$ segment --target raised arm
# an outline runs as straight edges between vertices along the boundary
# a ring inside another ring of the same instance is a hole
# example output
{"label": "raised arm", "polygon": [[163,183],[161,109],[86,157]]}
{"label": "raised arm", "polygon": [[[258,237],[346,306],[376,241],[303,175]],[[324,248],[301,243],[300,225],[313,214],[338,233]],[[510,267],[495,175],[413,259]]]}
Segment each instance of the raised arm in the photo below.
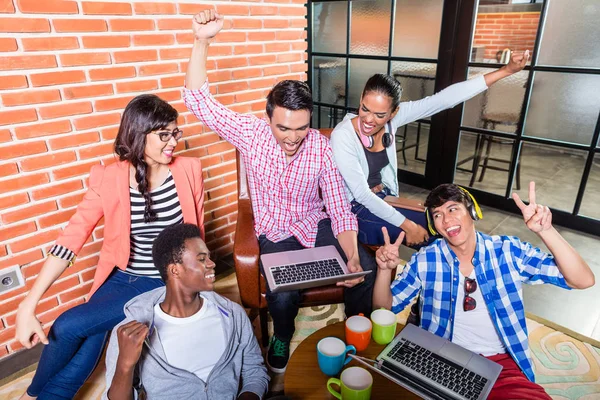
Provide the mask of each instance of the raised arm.
{"label": "raised arm", "polygon": [[220,136],[232,144],[243,153],[249,147],[248,142],[252,137],[255,124],[260,120],[252,114],[239,114],[227,108],[213,98],[209,90],[207,78],[207,70],[206,65],[209,45],[212,39],[223,28],[223,18],[213,10],[206,10],[194,16],[192,21],[194,38],[194,42],[186,74],[184,97],[185,105],[198,119]]}
{"label": "raised arm", "polygon": [[539,236],[554,257],[557,267],[570,287],[578,289],[584,289],[595,285],[595,278],[593,273],[588,265],[578,252],[572,247],[552,225],[552,215],[549,208],[536,203],[535,186],[535,182],[530,182],[529,191],[529,204],[525,204],[515,192],[512,196],[518,208],[521,210],[525,222],[528,228]]}
{"label": "raised arm", "polygon": [[453,107],[470,99],[480,93],[499,80],[518,72],[524,68],[529,57],[528,50],[524,53],[513,54],[509,63],[497,70],[465,81],[454,84],[433,95],[420,100],[400,103],[399,111],[394,118],[393,121],[396,126],[401,126],[414,121],[431,116],[439,112]]}

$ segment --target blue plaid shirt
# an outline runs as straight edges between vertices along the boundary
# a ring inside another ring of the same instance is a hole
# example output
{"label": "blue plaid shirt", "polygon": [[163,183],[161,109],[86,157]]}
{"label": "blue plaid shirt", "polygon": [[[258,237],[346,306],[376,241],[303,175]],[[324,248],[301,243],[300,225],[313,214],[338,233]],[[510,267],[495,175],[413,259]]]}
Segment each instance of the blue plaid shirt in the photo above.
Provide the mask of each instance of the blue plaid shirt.
{"label": "blue plaid shirt", "polygon": [[[524,307],[522,299],[522,283],[536,284],[549,283],[563,288],[570,289],[563,276],[558,269],[553,256],[515,237],[501,236],[490,236],[477,232],[477,242],[473,260],[477,282],[482,294],[496,330],[511,356],[530,380],[534,381],[533,365],[531,361]],[[459,260],[444,239],[438,239],[414,255],[401,274],[391,285],[393,298],[392,311],[396,313],[402,311],[419,292],[423,290],[420,303],[421,327],[448,340],[452,340],[453,330],[453,318],[458,290],[459,274]]]}

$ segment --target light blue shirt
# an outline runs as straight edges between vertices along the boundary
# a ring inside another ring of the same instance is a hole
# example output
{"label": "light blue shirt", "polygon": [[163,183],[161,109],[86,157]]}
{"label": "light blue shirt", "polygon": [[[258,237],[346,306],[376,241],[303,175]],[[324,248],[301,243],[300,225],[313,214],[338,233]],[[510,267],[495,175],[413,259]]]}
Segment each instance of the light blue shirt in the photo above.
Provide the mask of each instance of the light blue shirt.
{"label": "light blue shirt", "polygon": [[[524,306],[522,298],[522,283],[535,284],[549,283],[566,289],[570,289],[556,264],[553,256],[515,237],[503,236],[490,236],[477,232],[477,240],[476,249],[472,260],[478,285],[497,332],[508,352],[530,380],[534,381],[533,365],[531,360]],[[457,294],[459,289],[459,260],[444,239],[438,239],[430,245],[423,248],[413,256],[400,275],[391,285],[393,299],[392,311],[397,313],[403,310],[422,289],[420,305],[421,327],[445,339],[452,340]]]}

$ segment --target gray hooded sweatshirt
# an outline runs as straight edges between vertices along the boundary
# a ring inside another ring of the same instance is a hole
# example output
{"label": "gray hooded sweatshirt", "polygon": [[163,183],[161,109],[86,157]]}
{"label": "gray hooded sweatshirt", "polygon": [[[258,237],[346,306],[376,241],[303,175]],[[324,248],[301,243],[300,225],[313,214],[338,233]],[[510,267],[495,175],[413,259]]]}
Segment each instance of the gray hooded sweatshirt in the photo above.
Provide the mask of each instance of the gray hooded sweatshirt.
{"label": "gray hooded sweatshirt", "polygon": [[[136,375],[140,380],[149,400],[172,399],[182,400],[189,399],[212,399],[217,400],[236,399],[238,395],[244,392],[253,392],[261,398],[267,393],[269,379],[262,355],[248,318],[243,308],[239,305],[213,292],[202,292],[202,296],[218,306],[222,319],[222,326],[227,339],[224,352],[205,382],[191,372],[174,367],[167,363],[165,354],[156,329],[152,329],[144,344],[141,356],[136,369]],[[108,399],[107,393],[115,373],[119,350],[116,332],[118,327],[131,321],[135,320],[153,327],[154,306],[164,300],[166,288],[161,287],[138,296],[129,301],[124,307],[125,319],[113,329],[106,355],[106,389],[102,399]],[[195,350],[190,348],[191,353]]]}

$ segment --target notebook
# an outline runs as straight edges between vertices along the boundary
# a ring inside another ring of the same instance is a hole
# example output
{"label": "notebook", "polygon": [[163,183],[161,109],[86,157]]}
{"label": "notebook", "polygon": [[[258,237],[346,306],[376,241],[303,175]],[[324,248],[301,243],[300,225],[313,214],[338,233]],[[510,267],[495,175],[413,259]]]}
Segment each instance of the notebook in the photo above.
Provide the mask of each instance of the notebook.
{"label": "notebook", "polygon": [[409,323],[378,356],[375,361],[360,356],[350,355],[356,360],[412,392],[426,399],[440,400],[444,399],[463,400],[482,400],[487,398],[502,369],[500,365],[417,326]]}
{"label": "notebook", "polygon": [[282,291],[304,289],[333,284],[338,282],[357,278],[368,274],[372,271],[365,271],[354,273],[349,272],[345,262],[334,245],[319,247],[260,255],[263,266],[264,273],[270,289],[274,293]]}

